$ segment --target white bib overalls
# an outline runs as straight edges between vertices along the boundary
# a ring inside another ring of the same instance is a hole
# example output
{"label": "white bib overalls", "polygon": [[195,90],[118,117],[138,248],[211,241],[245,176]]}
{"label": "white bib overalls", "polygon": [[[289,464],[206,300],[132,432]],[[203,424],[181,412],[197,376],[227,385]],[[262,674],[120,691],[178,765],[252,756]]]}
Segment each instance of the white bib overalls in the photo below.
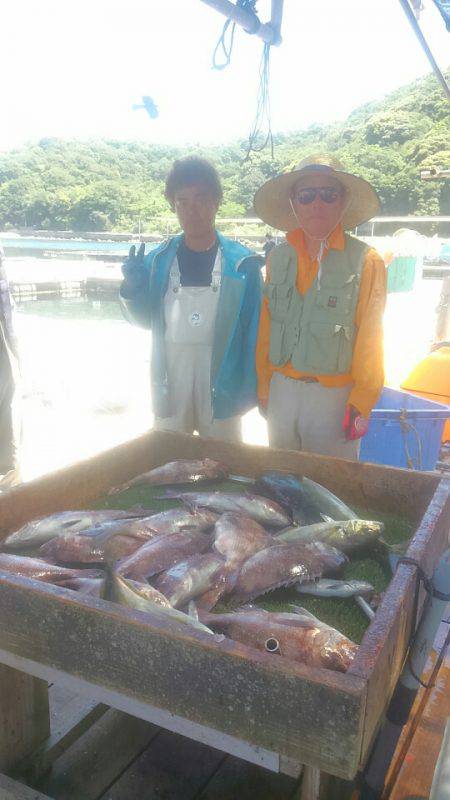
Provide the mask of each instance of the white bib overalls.
{"label": "white bib overalls", "polygon": [[202,436],[237,441],[241,440],[241,417],[233,417],[223,420],[212,420],[211,385],[211,359],[215,324],[222,274],[220,249],[216,256],[210,287],[185,287],[181,285],[179,265],[176,255],[171,267],[168,287],[164,301],[165,323],[166,327],[165,340],[169,393],[173,415],[165,418],[155,417],[154,427],[159,430],[168,430],[192,434],[195,430]]}

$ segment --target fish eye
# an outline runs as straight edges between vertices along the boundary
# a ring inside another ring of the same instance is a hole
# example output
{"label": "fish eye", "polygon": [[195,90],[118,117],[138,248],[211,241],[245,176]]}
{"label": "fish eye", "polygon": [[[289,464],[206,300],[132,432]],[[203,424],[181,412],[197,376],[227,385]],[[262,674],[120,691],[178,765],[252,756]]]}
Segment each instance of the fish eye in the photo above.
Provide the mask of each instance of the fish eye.
{"label": "fish eye", "polygon": [[273,637],[269,637],[266,641],[265,644],[265,648],[267,652],[271,653],[275,653],[280,652],[280,647],[279,643],[277,639]]}

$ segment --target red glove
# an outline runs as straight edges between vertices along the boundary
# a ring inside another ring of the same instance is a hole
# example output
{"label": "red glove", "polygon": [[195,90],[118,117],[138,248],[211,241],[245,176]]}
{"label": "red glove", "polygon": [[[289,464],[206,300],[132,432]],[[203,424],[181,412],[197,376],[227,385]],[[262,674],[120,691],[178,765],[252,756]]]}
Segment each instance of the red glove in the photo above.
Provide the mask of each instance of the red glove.
{"label": "red glove", "polygon": [[347,405],[342,427],[346,440],[356,440],[363,437],[368,432],[368,420],[360,415],[359,411],[351,405]]}
{"label": "red glove", "polygon": [[266,400],[259,400],[258,407],[259,413],[264,417],[262,418],[267,419],[268,404],[268,400],[264,399]]}

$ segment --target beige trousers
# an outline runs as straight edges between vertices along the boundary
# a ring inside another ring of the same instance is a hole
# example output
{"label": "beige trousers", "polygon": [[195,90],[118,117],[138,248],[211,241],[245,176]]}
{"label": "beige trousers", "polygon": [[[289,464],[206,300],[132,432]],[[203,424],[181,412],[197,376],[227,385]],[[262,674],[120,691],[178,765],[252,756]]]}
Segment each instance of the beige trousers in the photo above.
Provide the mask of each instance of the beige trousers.
{"label": "beige trousers", "polygon": [[271,380],[267,420],[270,447],[303,451],[338,457],[354,461],[358,459],[359,449],[359,440],[346,442],[342,429],[342,424],[351,387],[335,388],[327,388],[316,382],[306,382],[287,377],[275,371]]}
{"label": "beige trousers", "polygon": [[210,372],[212,345],[182,345],[166,343],[166,350],[170,392],[174,414],[166,418],[154,418],[154,429],[193,434],[196,430],[200,436],[235,442],[241,441],[241,417],[237,416],[221,420],[213,420],[210,384]]}

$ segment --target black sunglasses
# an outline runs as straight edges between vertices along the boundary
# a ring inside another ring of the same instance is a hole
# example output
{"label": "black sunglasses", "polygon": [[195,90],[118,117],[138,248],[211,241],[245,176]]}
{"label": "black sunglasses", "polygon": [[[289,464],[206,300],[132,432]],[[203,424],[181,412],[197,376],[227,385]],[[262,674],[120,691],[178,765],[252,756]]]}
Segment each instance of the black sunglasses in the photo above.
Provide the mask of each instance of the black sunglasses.
{"label": "black sunglasses", "polygon": [[318,195],[324,203],[331,204],[335,202],[342,194],[339,190],[333,187],[323,187],[319,188],[306,188],[298,190],[293,196],[293,199],[297,201],[299,204],[306,205],[311,204]]}

